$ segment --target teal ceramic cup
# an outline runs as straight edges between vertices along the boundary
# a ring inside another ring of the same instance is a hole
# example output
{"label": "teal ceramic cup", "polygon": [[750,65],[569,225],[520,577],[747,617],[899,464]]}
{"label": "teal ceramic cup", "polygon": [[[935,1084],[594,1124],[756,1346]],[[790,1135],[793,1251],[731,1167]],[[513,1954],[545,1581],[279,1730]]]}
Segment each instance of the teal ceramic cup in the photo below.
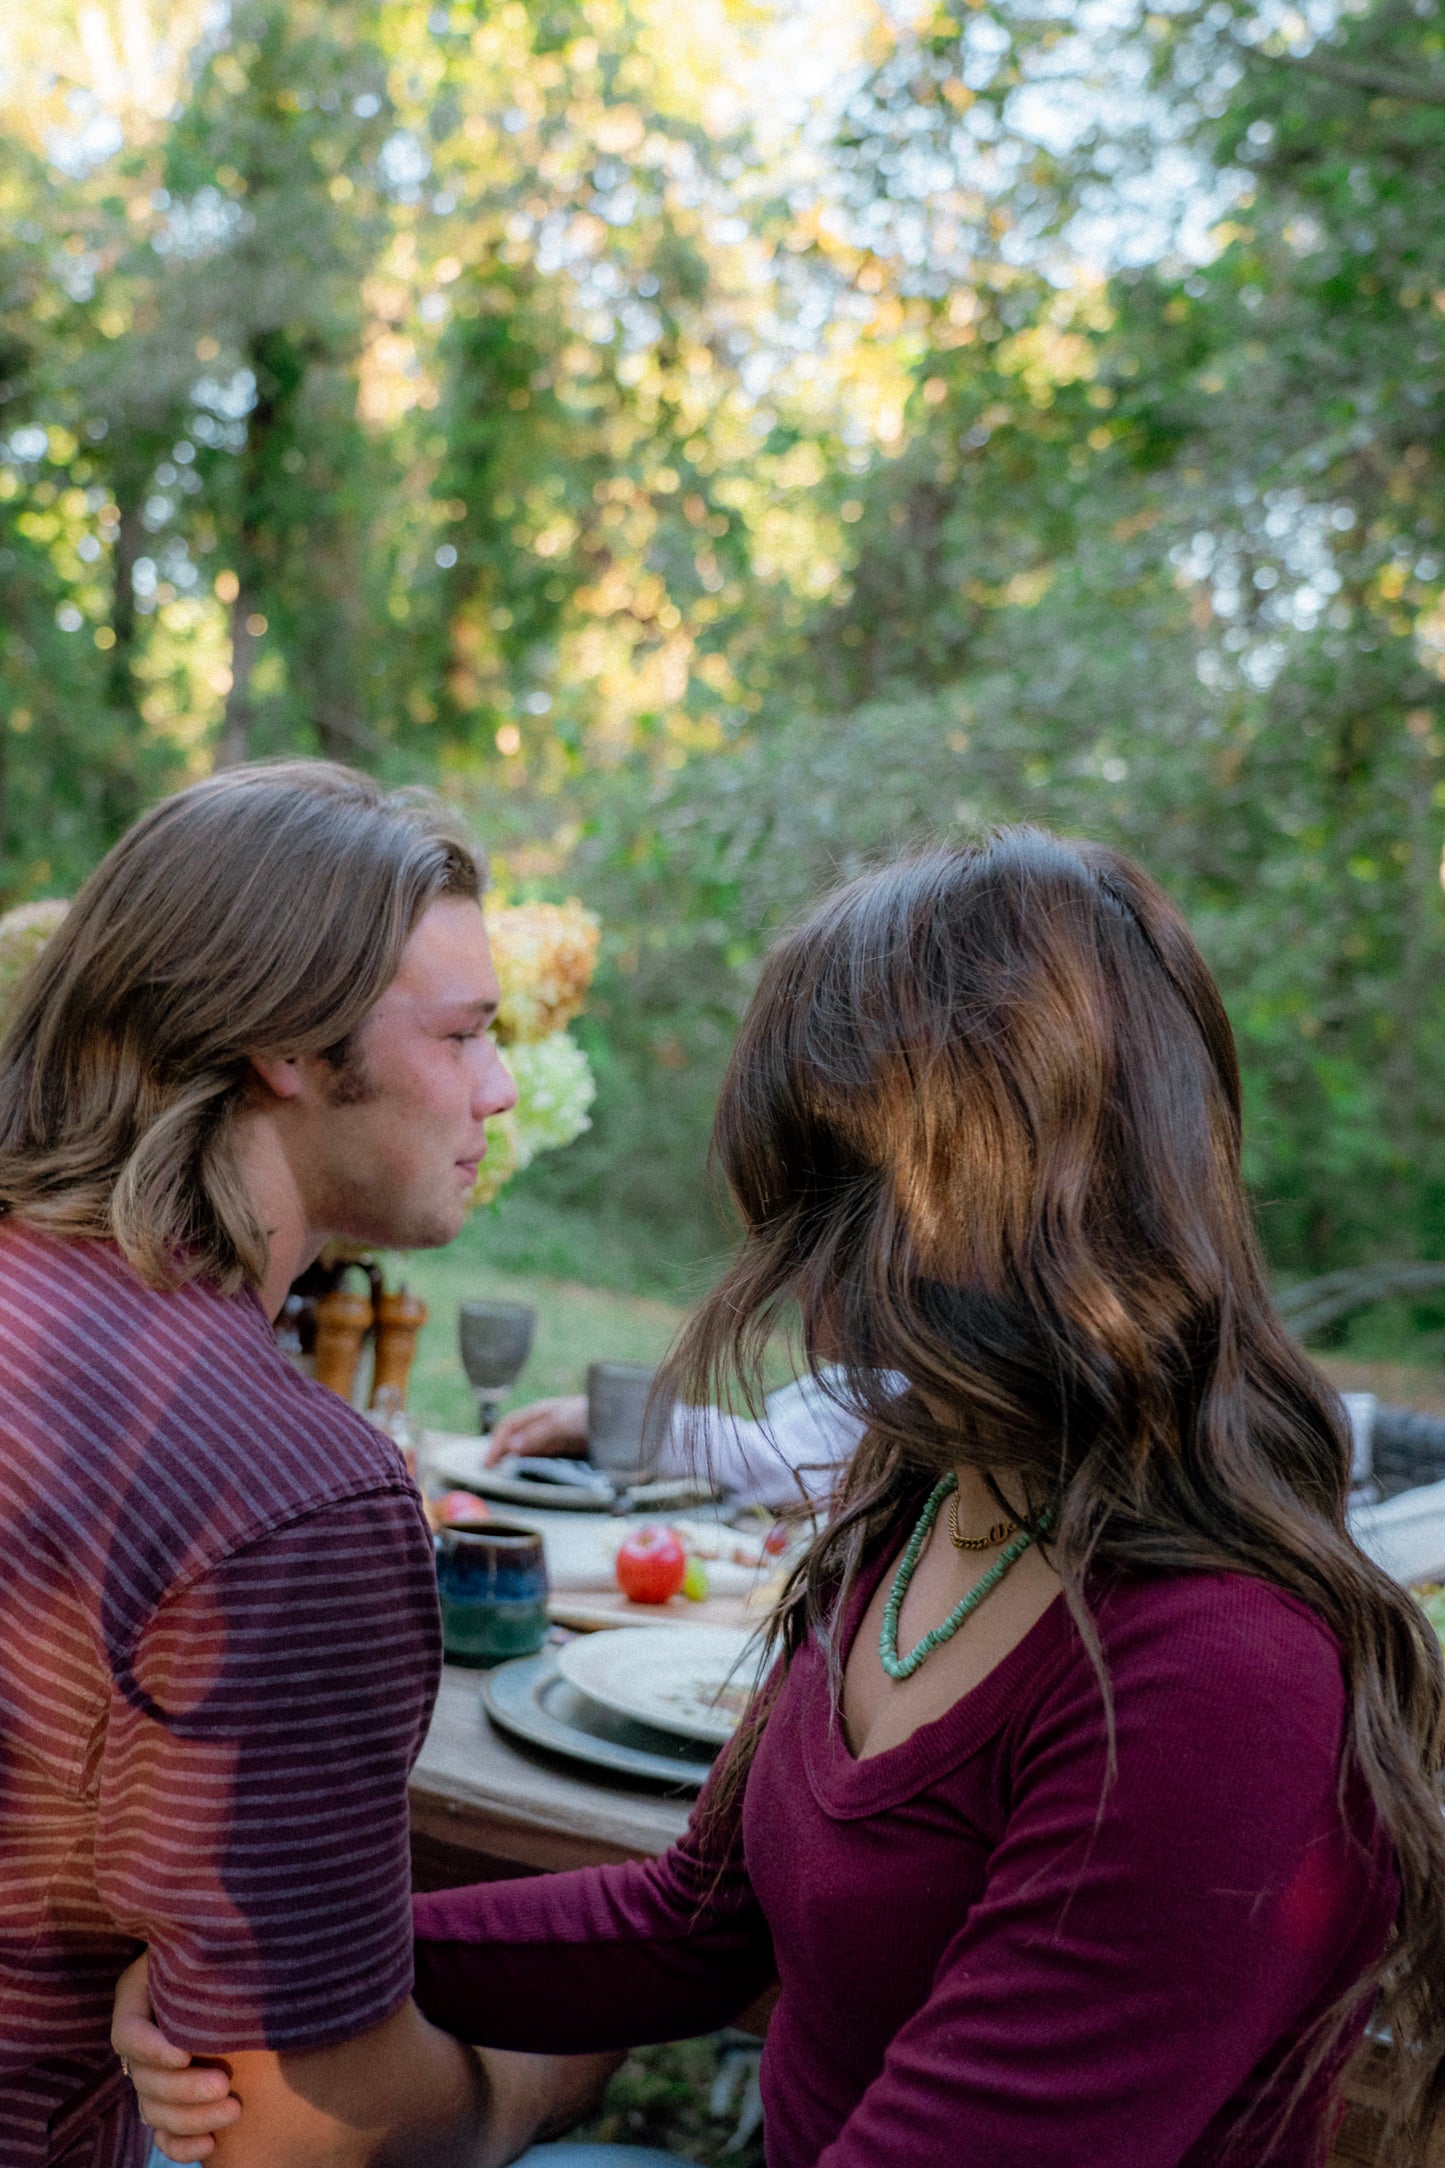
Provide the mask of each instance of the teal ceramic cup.
{"label": "teal ceramic cup", "polygon": [[437,1568],[445,1655],[450,1662],[482,1668],[540,1650],[549,1627],[546,1605],[548,1588],[542,1539],[537,1532],[499,1521],[481,1525],[445,1527],[437,1539]]}

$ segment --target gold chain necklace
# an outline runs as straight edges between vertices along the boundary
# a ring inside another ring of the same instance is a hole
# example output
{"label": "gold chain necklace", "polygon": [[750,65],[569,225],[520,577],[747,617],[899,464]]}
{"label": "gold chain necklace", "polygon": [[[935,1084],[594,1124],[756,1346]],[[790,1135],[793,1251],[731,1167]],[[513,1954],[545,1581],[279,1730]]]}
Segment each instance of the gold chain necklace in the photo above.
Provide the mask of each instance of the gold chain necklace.
{"label": "gold chain necklace", "polygon": [[983,1536],[976,1538],[965,1537],[960,1530],[958,1518],[958,1494],[956,1488],[951,1497],[949,1521],[949,1531],[953,1545],[960,1551],[977,1552],[998,1548],[1019,1532],[1020,1523],[1010,1518],[995,1524]]}
{"label": "gold chain necklace", "polygon": [[947,1642],[1000,1581],[1036,1537],[1048,1534],[1054,1520],[1052,1507],[1037,1515],[1031,1529],[1022,1529],[940,1625],[929,1630],[906,1657],[899,1653],[897,1635],[902,1604],[923,1548],[945,1496],[956,1487],[957,1476],[951,1474],[941,1479],[930,1495],[900,1561],[887,1601],[880,1631],[879,1652],[883,1670],[890,1679],[903,1682],[912,1676],[933,1650]]}

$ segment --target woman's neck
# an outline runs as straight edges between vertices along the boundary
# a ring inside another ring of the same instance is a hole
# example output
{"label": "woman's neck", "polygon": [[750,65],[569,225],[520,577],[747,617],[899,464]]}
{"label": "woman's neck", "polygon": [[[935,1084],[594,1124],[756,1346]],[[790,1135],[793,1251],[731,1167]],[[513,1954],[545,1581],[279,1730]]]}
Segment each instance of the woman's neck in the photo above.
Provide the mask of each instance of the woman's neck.
{"label": "woman's neck", "polygon": [[[955,1468],[958,1483],[956,1516],[958,1530],[966,1537],[981,1537],[1006,1519],[1005,1506],[1000,1505],[1000,1496],[1006,1503],[1009,1518],[1014,1519],[1027,1508],[1022,1486],[1015,1476],[984,1471],[973,1465],[960,1463]],[[990,1473],[995,1487],[990,1489]]]}

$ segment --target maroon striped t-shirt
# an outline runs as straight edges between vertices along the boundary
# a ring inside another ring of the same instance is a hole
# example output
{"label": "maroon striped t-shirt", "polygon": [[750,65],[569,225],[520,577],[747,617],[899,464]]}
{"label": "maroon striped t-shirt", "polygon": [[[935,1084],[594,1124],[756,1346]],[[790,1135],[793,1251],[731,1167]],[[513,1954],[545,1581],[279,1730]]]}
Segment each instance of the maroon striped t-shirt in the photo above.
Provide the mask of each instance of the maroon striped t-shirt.
{"label": "maroon striped t-shirt", "polygon": [[392,2014],[412,1985],[406,1782],[425,1732],[441,1663],[432,1553],[418,1499],[388,1438],[284,1360],[254,1293],[225,1298],[204,1284],[162,1294],[146,1288],[111,1245],[57,1240],[10,1221],[0,1226],[0,2164],[18,2168],[134,2168],[147,2138],[108,2044],[111,1995],[121,1969],[147,1943],[156,2013],[170,2036],[201,2052],[319,2047],[355,2036]]}

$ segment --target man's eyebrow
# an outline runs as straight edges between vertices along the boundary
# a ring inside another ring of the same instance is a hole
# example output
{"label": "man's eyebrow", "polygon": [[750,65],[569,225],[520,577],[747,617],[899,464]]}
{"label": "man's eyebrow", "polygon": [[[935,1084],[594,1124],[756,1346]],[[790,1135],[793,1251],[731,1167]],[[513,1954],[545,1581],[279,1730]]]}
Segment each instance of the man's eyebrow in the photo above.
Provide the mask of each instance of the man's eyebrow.
{"label": "man's eyebrow", "polygon": [[479,997],[471,1001],[454,1001],[443,1004],[449,1015],[473,1016],[482,1019],[489,1019],[496,1014],[499,1004],[495,998]]}

